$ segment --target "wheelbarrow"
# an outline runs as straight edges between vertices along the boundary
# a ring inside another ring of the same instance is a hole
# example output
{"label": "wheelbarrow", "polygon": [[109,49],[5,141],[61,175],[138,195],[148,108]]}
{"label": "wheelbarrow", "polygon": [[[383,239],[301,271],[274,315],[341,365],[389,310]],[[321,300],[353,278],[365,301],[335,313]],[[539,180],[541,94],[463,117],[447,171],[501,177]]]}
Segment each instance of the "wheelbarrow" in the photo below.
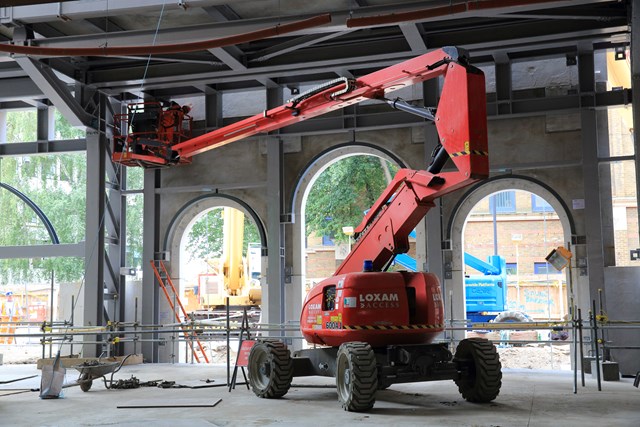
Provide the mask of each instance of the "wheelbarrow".
{"label": "wheelbarrow", "polygon": [[[79,377],[76,381],[79,384],[82,391],[86,392],[90,390],[95,379],[102,378],[108,390],[113,382],[113,375],[119,371],[125,362],[131,355],[128,355],[119,362],[102,362],[99,360],[88,361],[81,364],[72,366],[80,372]],[[110,379],[107,380],[106,375],[111,373]]]}

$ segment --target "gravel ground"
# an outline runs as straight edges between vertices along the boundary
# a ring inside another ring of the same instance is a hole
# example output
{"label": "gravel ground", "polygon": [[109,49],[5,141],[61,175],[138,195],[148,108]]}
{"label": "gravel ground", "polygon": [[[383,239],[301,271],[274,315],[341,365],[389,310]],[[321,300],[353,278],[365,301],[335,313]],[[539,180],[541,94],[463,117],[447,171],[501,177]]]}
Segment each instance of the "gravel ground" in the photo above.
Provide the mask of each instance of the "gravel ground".
{"label": "gravel ground", "polygon": [[502,348],[498,347],[498,350],[503,368],[537,369],[553,370],[571,370],[570,349],[570,344],[554,344],[551,348],[547,345],[541,345],[535,344],[521,347],[506,347]]}

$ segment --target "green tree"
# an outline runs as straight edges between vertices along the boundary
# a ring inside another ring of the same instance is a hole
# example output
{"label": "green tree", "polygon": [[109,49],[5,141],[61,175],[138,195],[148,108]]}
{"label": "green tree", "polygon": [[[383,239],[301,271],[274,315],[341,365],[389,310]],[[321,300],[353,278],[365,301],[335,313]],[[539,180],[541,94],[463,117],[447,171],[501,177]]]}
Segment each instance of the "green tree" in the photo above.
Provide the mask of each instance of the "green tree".
{"label": "green tree", "polygon": [[[222,207],[209,210],[200,218],[195,222],[187,235],[187,243],[186,248],[190,255],[190,260],[219,258],[222,254],[223,248],[223,228],[224,224]],[[260,243],[261,241],[259,232],[257,227],[251,218],[245,215],[244,221],[243,251],[242,256],[247,257],[248,243]]]}
{"label": "green tree", "polygon": [[[22,157],[8,157],[0,158],[0,181],[17,189],[33,200],[49,219],[57,233],[61,243],[75,243],[84,240],[85,230],[86,168],[86,157],[84,153],[59,155],[34,155]],[[0,245],[10,246],[19,245],[46,244],[51,243],[48,233],[33,211],[17,197],[6,190],[0,188],[0,216],[2,223],[0,230]],[[48,279],[53,270],[58,281],[76,280],[83,276],[84,266],[82,260],[71,258],[50,258],[46,259],[14,259],[6,260],[0,266],[0,280],[4,283],[21,283],[31,281]],[[7,142],[32,141],[36,139],[37,115],[35,109],[26,111],[14,111],[7,114]],[[82,137],[84,132],[72,127],[57,111],[56,136],[60,139],[72,139]]]}
{"label": "green tree", "polygon": [[[144,198],[142,194],[127,194],[126,199],[126,257],[125,264],[129,267],[140,268],[143,263],[142,255],[143,235],[143,206]],[[144,169],[138,168],[127,167],[123,171],[126,176],[126,184],[125,188],[128,190],[139,190],[143,189],[143,185]]]}
{"label": "green tree", "polygon": [[375,156],[359,155],[345,158],[330,165],[316,180],[308,196],[305,214],[307,236],[313,233],[330,237],[339,242],[345,242],[349,239],[342,231],[342,227],[349,226],[355,227],[362,221],[364,213],[375,202],[387,185],[386,167],[392,176],[397,172],[398,167]]}

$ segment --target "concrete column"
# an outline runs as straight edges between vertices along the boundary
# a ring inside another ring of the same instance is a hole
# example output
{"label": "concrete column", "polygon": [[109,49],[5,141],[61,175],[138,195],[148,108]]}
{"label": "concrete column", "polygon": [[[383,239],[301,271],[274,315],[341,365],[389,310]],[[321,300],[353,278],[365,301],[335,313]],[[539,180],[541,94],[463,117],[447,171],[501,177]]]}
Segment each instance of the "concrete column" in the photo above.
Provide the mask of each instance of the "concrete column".
{"label": "concrete column", "polygon": [[[159,293],[150,261],[154,259],[159,249],[159,226],[160,198],[154,191],[159,187],[160,171],[148,168],[144,173],[143,232],[143,276],[141,310],[141,323],[146,324],[158,324],[158,313]],[[148,362],[158,362],[158,343],[142,342],[142,351],[144,360]],[[157,335],[148,334],[144,338],[157,338]]]}
{"label": "concrete column", "polygon": [[283,166],[283,145],[280,139],[268,137],[267,142],[267,238],[268,261],[266,288],[263,288],[263,302],[266,302],[266,311],[263,305],[263,320],[269,323],[281,323],[285,321],[284,268],[284,226],[281,222],[282,184]]}

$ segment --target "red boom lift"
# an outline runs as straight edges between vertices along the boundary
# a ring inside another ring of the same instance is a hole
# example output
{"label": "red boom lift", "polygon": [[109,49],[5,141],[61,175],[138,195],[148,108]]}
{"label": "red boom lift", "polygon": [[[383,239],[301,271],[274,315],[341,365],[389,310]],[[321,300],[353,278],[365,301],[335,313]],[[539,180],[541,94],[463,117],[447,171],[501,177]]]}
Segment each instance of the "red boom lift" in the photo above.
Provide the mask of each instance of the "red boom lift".
{"label": "red boom lift", "polygon": [[[293,377],[315,375],[335,377],[339,401],[348,411],[364,411],[374,407],[376,390],[398,383],[454,379],[464,399],[473,402],[489,402],[497,397],[501,384],[501,365],[495,347],[485,339],[466,339],[459,342],[454,357],[446,343],[434,343],[434,338],[444,330],[443,302],[438,278],[431,273],[386,272],[396,255],[408,251],[408,235],[434,204],[433,200],[488,176],[487,130],[485,86],[483,72],[469,64],[466,52],[454,47],[445,47],[354,80],[339,79],[304,93],[284,105],[199,137],[176,143],[164,140],[162,145],[146,144],[146,153],[137,153],[128,148],[137,145],[134,137],[114,154],[114,159],[127,165],[164,166],[188,161],[192,155],[262,132],[267,132],[368,99],[381,99],[391,106],[435,122],[441,142],[426,171],[401,169],[355,230],[356,244],[334,275],[313,287],[305,299],[300,321],[303,337],[315,347],[291,353],[282,341],[267,339],[258,341],[251,350],[248,363],[250,383],[255,394],[265,398],[279,398],[288,392]],[[438,108],[417,107],[400,100],[387,100],[384,93],[440,76],[444,79]],[[441,172],[448,158],[452,160],[456,171]]]}

